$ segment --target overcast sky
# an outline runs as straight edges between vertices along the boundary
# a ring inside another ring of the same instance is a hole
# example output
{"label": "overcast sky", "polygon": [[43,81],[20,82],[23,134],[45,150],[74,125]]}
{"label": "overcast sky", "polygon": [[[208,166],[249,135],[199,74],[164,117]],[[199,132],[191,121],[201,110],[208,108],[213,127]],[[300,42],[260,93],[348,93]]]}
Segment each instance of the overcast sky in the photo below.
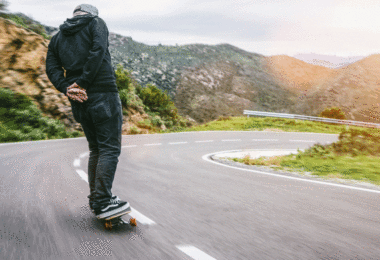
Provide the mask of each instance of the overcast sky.
{"label": "overcast sky", "polygon": [[282,54],[291,56],[301,53],[312,53],[342,56],[370,55],[380,52],[380,0],[213,0],[140,0],[136,1],[120,0],[105,1],[101,0],[94,0],[85,2],[69,0],[9,0],[8,10],[12,12],[22,12],[45,25],[57,27],[67,19],[72,17],[73,11],[77,5],[86,3],[93,5],[98,8],[100,17],[104,19],[110,32],[118,33],[124,36],[130,36],[136,41],[152,45],[162,44],[167,45],[199,43],[208,44],[228,43],[248,51],[268,56]]}

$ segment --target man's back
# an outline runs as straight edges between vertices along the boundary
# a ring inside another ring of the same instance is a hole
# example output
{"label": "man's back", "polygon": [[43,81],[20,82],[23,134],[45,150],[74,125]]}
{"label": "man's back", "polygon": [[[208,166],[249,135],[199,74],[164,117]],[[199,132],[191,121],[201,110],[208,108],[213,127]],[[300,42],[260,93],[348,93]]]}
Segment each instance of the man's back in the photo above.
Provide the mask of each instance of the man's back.
{"label": "man's back", "polygon": [[[87,93],[104,92],[117,92],[116,79],[115,73],[112,67],[110,54],[108,49],[109,45],[108,38],[109,34],[108,29],[104,21],[100,17],[89,14],[85,15],[78,15],[68,19],[60,27],[60,32],[53,36],[49,44],[46,66],[47,75],[58,90],[64,93],[65,87],[62,83],[63,82],[68,86],[75,82],[81,87],[87,90]],[[66,70],[66,79],[63,79],[63,75],[59,75],[56,70],[62,67]]]}

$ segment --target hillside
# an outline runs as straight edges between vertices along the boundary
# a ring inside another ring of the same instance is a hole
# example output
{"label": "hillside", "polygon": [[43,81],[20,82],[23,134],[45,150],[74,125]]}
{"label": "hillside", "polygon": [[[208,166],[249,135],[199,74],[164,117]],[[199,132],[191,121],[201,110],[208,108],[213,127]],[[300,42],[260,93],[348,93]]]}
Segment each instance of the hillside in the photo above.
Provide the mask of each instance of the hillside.
{"label": "hillside", "polygon": [[312,65],[300,60],[284,55],[278,55],[276,56],[271,56],[266,58],[266,65],[269,71],[275,75],[281,82],[294,92],[298,94],[306,92],[312,88],[322,80],[329,76],[334,70],[324,67],[320,66]]}
{"label": "hillside", "polygon": [[315,85],[312,90],[307,93],[297,107],[298,110],[302,110],[309,114],[317,114],[326,107],[336,106],[341,107],[348,116],[349,119],[361,121],[373,122],[380,123],[380,108],[379,104],[380,92],[380,54],[375,54],[342,68],[336,70],[321,82]]}
{"label": "hillside", "polygon": [[285,88],[267,69],[264,65],[265,57],[262,55],[248,52],[228,44],[211,45],[196,44],[177,46],[151,46],[135,42],[132,38],[110,33],[110,51],[114,65],[121,64],[126,68],[131,70],[137,81],[143,85],[153,83],[170,94],[173,99],[180,114],[184,116],[188,116],[200,123],[209,121],[227,115],[233,116],[242,115],[244,109],[249,109],[278,112],[291,112],[294,104],[295,95]]}
{"label": "hillside", "polygon": [[[379,59],[377,55],[371,56],[339,69],[334,69],[313,65],[285,55],[266,57],[262,55],[245,51],[228,44],[210,45],[196,44],[177,46],[152,46],[134,41],[132,38],[110,33],[110,51],[114,68],[119,64],[131,71],[133,76],[143,87],[150,82],[156,85],[161,89],[167,91],[175,103],[180,115],[195,120],[199,123],[207,122],[222,116],[233,116],[242,115],[244,109],[312,115],[317,115],[325,108],[336,106],[341,107],[349,119],[362,121],[379,122],[378,98],[379,74]],[[73,124],[70,109],[58,94],[58,102],[49,102],[57,97],[57,93],[40,68],[36,73],[36,68],[20,70],[11,68],[8,72],[3,65],[1,72],[5,75],[0,78],[0,83],[21,91],[37,92],[29,94],[40,104],[42,110],[54,117],[61,117],[68,124]],[[16,40],[10,43],[15,45],[4,54],[3,60],[29,56],[21,51],[24,47]],[[42,94],[33,88],[22,87],[24,80],[20,80],[28,74],[34,74],[30,85],[37,84],[41,81],[50,88]],[[57,28],[44,26],[47,31],[53,34],[57,33]],[[43,60],[44,56],[41,51],[37,56]],[[19,40],[23,42],[23,36],[17,36]],[[50,106],[57,108],[46,108]]]}
{"label": "hillside", "polygon": [[0,87],[9,89],[15,92],[22,93],[32,98],[37,107],[42,111],[44,116],[60,120],[65,124],[68,129],[75,130],[81,130],[81,126],[75,122],[71,112],[71,107],[69,102],[65,96],[54,88],[47,77],[45,70],[45,60],[49,41],[32,31],[17,25],[11,21],[0,18],[0,50]]}
{"label": "hillside", "polygon": [[[61,121],[65,126],[68,131],[83,131],[80,124],[75,121],[71,111],[71,105],[67,97],[63,94],[56,90],[46,75],[45,66],[45,62],[49,40],[44,39],[44,37],[9,20],[0,18],[0,55],[0,88],[10,89],[14,92],[27,95],[42,113],[43,116]],[[128,134],[138,128],[141,133],[148,133],[146,129],[139,129],[138,123],[143,120],[148,119],[148,115],[143,110],[139,112],[129,108],[123,115],[123,134]]]}

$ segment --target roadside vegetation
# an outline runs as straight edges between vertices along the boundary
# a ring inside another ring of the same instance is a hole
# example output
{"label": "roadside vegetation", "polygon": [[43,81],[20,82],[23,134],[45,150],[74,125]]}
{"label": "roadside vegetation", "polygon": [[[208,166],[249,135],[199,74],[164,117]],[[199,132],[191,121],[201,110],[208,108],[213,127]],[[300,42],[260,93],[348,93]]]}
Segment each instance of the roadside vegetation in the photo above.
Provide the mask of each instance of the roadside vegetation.
{"label": "roadside vegetation", "polygon": [[77,131],[71,132],[66,131],[64,124],[57,120],[44,117],[41,112],[28,96],[20,93],[16,93],[8,89],[0,88],[0,143],[11,142],[54,139],[68,138],[72,138],[84,136],[82,133]]}
{"label": "roadside vegetation", "polygon": [[333,178],[346,179],[369,182],[376,185],[380,185],[380,134],[378,129],[368,129],[350,128],[342,131],[339,136],[339,141],[329,145],[325,145],[317,144],[304,151],[298,151],[298,153],[284,156],[264,157],[256,159],[252,159],[248,156],[241,159],[235,158],[231,160],[243,163],[249,165],[256,165],[269,166],[275,169],[298,172],[302,174],[306,173],[328,179]]}
{"label": "roadside vegetation", "polygon": [[[36,22],[36,21],[29,17],[21,13],[11,14],[13,13],[1,13],[0,11],[0,17],[10,20],[28,30],[30,30],[42,36],[46,39],[50,40],[53,37],[48,35],[46,31],[44,26]],[[1,3],[0,4],[0,10],[6,11],[6,7],[8,6],[8,2],[3,2]]]}
{"label": "roadside vegetation", "polygon": [[[123,113],[126,115],[132,111],[137,111],[142,114],[145,113],[150,117],[137,123],[138,128],[148,129],[150,133],[158,133],[163,130],[172,131],[178,131],[183,129],[192,125],[192,123],[179,115],[178,111],[167,92],[168,91],[163,91],[154,84],[149,84],[145,87],[142,87],[134,78],[129,70],[123,68],[122,65],[118,64],[116,72],[116,81],[123,107]],[[135,126],[130,133],[135,134],[139,134],[141,131]]]}
{"label": "roadside vegetation", "polygon": [[[312,132],[321,133],[338,134],[348,128],[348,126],[336,124],[319,122],[307,121],[290,119],[259,117],[234,117],[222,116],[218,119],[201,125],[197,125],[184,129],[180,129],[180,131],[266,131],[289,132]],[[360,127],[350,127],[354,129],[363,129]],[[171,130],[167,131],[161,131],[164,132],[170,132]]]}

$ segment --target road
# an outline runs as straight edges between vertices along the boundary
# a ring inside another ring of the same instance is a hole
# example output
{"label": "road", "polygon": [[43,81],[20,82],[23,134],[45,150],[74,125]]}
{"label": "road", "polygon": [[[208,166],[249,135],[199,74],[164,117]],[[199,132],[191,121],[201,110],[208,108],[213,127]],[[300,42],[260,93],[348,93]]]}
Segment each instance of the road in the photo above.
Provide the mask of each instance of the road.
{"label": "road", "polygon": [[88,144],[85,138],[18,143],[0,145],[0,180],[1,208],[0,231],[0,259],[379,259],[380,253],[380,190],[355,189],[348,185],[326,185],[322,182],[302,181],[295,178],[282,178],[280,174],[262,174],[212,163],[203,157],[218,152],[243,149],[304,149],[316,143],[328,144],[337,140],[337,135],[301,133],[255,132],[200,132],[188,133],[123,136],[121,153],[112,192],[129,202],[138,221],[137,227],[127,226],[107,231],[89,210],[87,197],[89,190],[86,178],[88,158]]}

